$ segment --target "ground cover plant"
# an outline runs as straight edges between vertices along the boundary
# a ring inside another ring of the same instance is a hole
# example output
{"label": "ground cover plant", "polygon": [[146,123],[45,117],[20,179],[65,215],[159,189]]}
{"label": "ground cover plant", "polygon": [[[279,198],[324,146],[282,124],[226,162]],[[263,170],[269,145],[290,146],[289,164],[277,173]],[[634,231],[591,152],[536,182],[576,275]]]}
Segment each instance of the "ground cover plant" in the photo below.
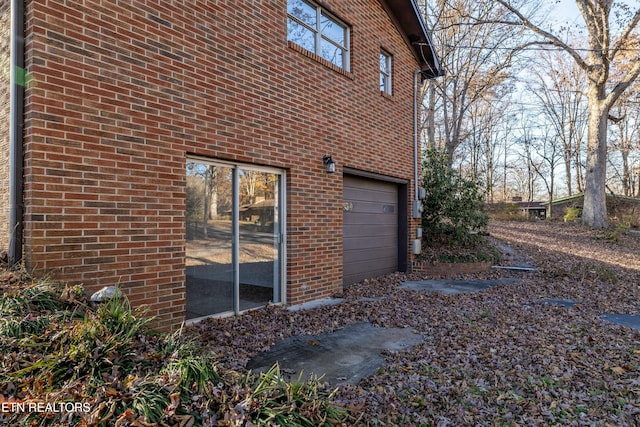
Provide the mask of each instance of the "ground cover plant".
{"label": "ground cover plant", "polygon": [[171,334],[156,333],[147,327],[151,319],[133,309],[125,297],[113,298],[97,305],[87,301],[81,287],[65,287],[47,280],[32,279],[22,272],[6,270],[0,277],[0,425],[47,426],[51,425],[108,426],[236,426],[253,425],[310,426],[335,425],[350,420],[348,413],[330,403],[330,393],[316,381],[285,381],[277,364],[268,373],[257,375],[218,368],[218,352],[200,346],[181,330]]}
{"label": "ground cover plant", "polygon": [[[504,263],[523,260],[538,266],[538,271],[522,272],[495,270],[455,278],[521,277],[518,284],[500,286],[478,293],[444,295],[399,289],[403,280],[423,278],[399,273],[361,282],[343,291],[344,303],[295,312],[273,305],[237,317],[207,320],[171,335],[150,332],[142,317],[124,303],[98,308],[87,305],[79,290],[26,279],[28,292],[15,292],[24,278],[5,273],[2,277],[2,315],[0,347],[0,398],[86,402],[91,403],[84,425],[132,426],[247,425],[442,426],[485,425],[640,426],[640,331],[604,321],[603,313],[640,314],[640,236],[624,231],[611,240],[609,231],[596,232],[572,223],[534,222],[493,222],[489,227],[491,238],[516,250],[504,254]],[[329,332],[357,322],[370,322],[380,327],[408,327],[421,334],[424,341],[410,349],[386,353],[386,363],[376,374],[354,385],[336,387],[324,384],[321,378],[305,383],[284,366],[257,376],[244,370],[248,360],[284,337]],[[26,425],[65,425],[82,420],[77,414],[64,419],[59,413],[17,420],[14,414],[0,414],[12,426],[20,420]],[[55,358],[65,363],[52,366]],[[566,306],[551,301],[568,301]]]}

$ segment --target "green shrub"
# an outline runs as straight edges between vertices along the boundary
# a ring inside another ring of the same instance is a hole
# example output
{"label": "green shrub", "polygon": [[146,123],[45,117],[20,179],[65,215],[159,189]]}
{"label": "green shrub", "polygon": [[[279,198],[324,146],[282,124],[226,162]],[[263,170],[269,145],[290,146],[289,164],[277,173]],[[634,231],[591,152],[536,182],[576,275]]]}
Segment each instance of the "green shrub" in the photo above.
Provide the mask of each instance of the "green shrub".
{"label": "green shrub", "polygon": [[339,408],[331,403],[336,390],[330,391],[325,390],[323,385],[317,376],[304,381],[301,374],[297,381],[289,382],[284,380],[278,364],[276,364],[268,372],[260,374],[257,379],[247,374],[245,387],[250,393],[239,406],[251,413],[253,425],[266,427],[270,426],[293,427],[328,427],[340,425],[349,425],[345,423],[353,420],[345,409]]}
{"label": "green shrub", "polygon": [[84,292],[81,287],[65,287],[46,281],[29,281],[25,284],[0,287],[0,397],[22,402],[67,402],[88,405],[82,412],[16,412],[0,414],[0,425],[23,426],[183,426],[214,425],[293,426],[297,427],[355,425],[355,420],[349,411],[334,404],[335,391],[327,390],[319,379],[286,381],[277,366],[265,374],[242,373],[219,368],[216,355],[200,345],[193,334],[184,334],[182,329],[168,335],[149,329],[150,319],[134,309],[124,294],[95,305],[82,298]]}
{"label": "green shrub", "polygon": [[426,196],[422,202],[423,208],[422,219],[423,235],[428,244],[440,244],[445,243],[463,246],[473,243],[478,240],[479,235],[486,231],[488,223],[488,216],[485,209],[483,189],[479,182],[464,177],[457,171],[450,167],[446,153],[431,149],[426,152],[423,168],[422,186],[426,189]]}
{"label": "green shrub", "polygon": [[571,207],[567,208],[566,212],[563,218],[565,222],[566,221],[575,221],[579,219],[580,219],[582,211],[581,208],[575,207]]}

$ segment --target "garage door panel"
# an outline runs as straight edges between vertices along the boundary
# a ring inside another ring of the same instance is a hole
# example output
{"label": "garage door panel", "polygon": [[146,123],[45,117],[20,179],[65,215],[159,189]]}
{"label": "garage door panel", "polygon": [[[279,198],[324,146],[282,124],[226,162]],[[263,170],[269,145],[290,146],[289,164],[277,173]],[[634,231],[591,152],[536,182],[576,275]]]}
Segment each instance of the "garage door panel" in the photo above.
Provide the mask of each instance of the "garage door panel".
{"label": "garage door panel", "polygon": [[366,279],[396,271],[398,267],[398,190],[397,184],[369,179],[345,176],[343,197],[345,207],[343,215],[343,282],[347,285]]}
{"label": "garage door panel", "polygon": [[374,225],[359,225],[355,226],[350,226],[346,227],[342,237],[348,240],[366,237],[376,237],[380,239],[380,243],[384,242],[385,239],[390,239],[394,241],[392,245],[396,245],[395,240],[397,237],[397,230],[391,230],[389,227],[385,228]]}
{"label": "garage door panel", "polygon": [[397,234],[390,231],[386,231],[382,233],[379,232],[355,233],[351,231],[343,235],[345,241],[343,245],[344,248],[353,249],[361,248],[365,250],[375,247],[384,247],[388,246],[397,247]]}
{"label": "garage door panel", "polygon": [[358,192],[358,190],[352,188],[347,190],[352,190],[345,192],[345,199],[352,200],[356,202],[372,202],[395,204],[398,202],[394,197],[394,191],[387,190],[383,191],[364,191]]}
{"label": "garage door panel", "polygon": [[387,266],[382,266],[378,268],[372,269],[368,269],[365,271],[363,271],[369,263],[365,263],[360,269],[358,265],[355,266],[357,271],[353,273],[347,272],[344,275],[344,280],[345,284],[351,284],[359,282],[368,279],[378,277],[391,272],[395,271],[395,267]]}
{"label": "garage door panel", "polygon": [[378,214],[397,215],[397,202],[386,201],[361,201],[345,198],[344,200],[346,205],[347,211],[354,213],[369,213]]}
{"label": "garage door panel", "polygon": [[392,215],[368,214],[362,214],[344,213],[344,221],[346,225],[356,226],[359,225],[368,225],[385,226],[390,227],[397,224],[397,216]]}
{"label": "garage door panel", "polygon": [[[395,269],[395,263],[391,260],[387,258],[378,258],[376,263],[376,267],[372,269],[371,267],[371,263],[369,259],[353,263],[357,268],[358,271],[367,272],[384,270],[384,273],[386,273],[391,269]],[[367,277],[376,277],[372,275]]]}
{"label": "garage door panel", "polygon": [[395,252],[396,248],[391,246],[387,247],[379,247],[365,250],[361,250],[356,248],[351,248],[350,261],[353,262],[365,262],[373,260],[378,260],[380,263],[383,260],[389,260],[385,262],[395,265]]}
{"label": "garage door panel", "polygon": [[358,237],[346,239],[343,245],[343,251],[358,251],[371,252],[378,250],[387,249],[389,252],[389,256],[397,257],[397,245],[395,236],[384,236],[380,237],[376,236],[358,236]]}
{"label": "garage door panel", "polygon": [[397,186],[394,183],[371,179],[345,175],[344,183],[346,188],[354,188],[358,190],[358,192],[365,191],[385,191],[383,189],[393,189]]}

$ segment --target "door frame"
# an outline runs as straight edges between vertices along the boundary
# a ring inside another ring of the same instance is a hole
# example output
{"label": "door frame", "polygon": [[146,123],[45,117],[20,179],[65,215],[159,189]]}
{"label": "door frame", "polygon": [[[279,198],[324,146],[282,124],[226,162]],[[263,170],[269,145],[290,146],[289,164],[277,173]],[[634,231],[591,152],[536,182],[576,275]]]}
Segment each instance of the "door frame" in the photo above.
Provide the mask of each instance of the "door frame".
{"label": "door frame", "polygon": [[[239,277],[240,271],[236,267],[240,265],[239,260],[239,243],[240,239],[239,220],[239,196],[239,170],[246,170],[274,174],[279,176],[278,191],[278,213],[279,219],[278,248],[279,257],[277,264],[280,272],[279,277],[279,283],[274,284],[274,295],[279,295],[280,299],[275,305],[287,304],[287,277],[286,262],[287,258],[286,219],[287,215],[286,208],[286,184],[287,180],[286,171],[282,169],[247,163],[223,160],[188,154],[185,160],[185,164],[191,162],[198,162],[209,165],[226,167],[232,169],[233,204],[232,215],[232,263],[234,267],[233,278],[234,291],[233,312],[216,313],[201,317],[186,320],[187,324],[194,323],[208,317],[222,317],[230,315],[237,315],[247,310],[239,310]],[[186,218],[184,219],[185,228],[184,232],[186,237]],[[185,257],[186,255],[186,239],[185,241]]]}

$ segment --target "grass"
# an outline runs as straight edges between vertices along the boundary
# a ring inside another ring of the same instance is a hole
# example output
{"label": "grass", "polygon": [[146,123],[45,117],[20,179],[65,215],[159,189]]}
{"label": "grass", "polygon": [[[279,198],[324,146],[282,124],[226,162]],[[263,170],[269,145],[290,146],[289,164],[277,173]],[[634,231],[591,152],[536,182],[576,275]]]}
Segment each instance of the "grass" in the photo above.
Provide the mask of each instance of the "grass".
{"label": "grass", "polygon": [[[0,420],[14,426],[53,426],[174,425],[187,426],[210,425],[241,425],[324,426],[347,425],[353,416],[332,404],[333,392],[325,390],[318,380],[286,382],[277,366],[265,374],[255,375],[220,370],[216,362],[216,356],[185,337],[180,330],[170,334],[159,333],[148,328],[152,319],[132,308],[126,297],[117,297],[97,305],[86,300],[82,287],[65,287],[47,280],[35,280],[20,272],[0,272],[0,402],[17,402],[24,405],[46,402],[56,404],[78,404],[81,411],[16,411],[0,415]],[[15,283],[15,275],[21,275],[20,283]]]}

